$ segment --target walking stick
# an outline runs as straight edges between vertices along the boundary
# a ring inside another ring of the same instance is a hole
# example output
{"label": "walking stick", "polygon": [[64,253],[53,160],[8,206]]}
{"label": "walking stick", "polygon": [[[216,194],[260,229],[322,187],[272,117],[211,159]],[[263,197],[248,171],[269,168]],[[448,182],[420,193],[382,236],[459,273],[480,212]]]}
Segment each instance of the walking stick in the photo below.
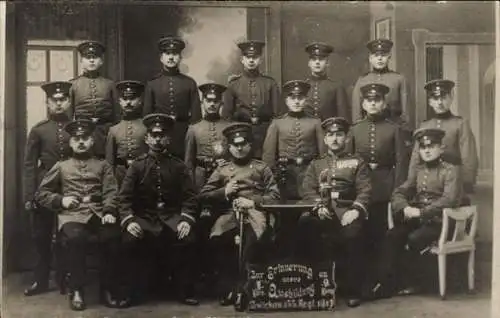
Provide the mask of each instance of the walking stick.
{"label": "walking stick", "polygon": [[234,304],[235,310],[241,312],[245,310],[244,296],[244,292],[242,284],[242,280],[244,273],[243,249],[244,215],[242,209],[238,207],[235,208],[239,215],[239,240],[238,245],[239,243],[238,250],[238,277],[236,295],[235,303]]}

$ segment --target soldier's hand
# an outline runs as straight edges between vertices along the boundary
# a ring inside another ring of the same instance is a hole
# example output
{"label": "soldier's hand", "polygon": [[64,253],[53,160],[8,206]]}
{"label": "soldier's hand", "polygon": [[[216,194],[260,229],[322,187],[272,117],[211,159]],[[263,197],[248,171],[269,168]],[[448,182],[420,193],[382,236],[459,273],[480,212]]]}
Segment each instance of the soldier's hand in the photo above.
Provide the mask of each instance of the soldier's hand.
{"label": "soldier's hand", "polygon": [[105,214],[102,219],[102,224],[107,224],[105,223],[114,224],[116,221],[116,217],[111,214],[107,213],[109,214]]}
{"label": "soldier's hand", "polygon": [[420,217],[420,213],[421,215],[420,209],[408,206],[409,207],[404,208],[403,212],[406,219],[410,219]]}
{"label": "soldier's hand", "polygon": [[346,226],[350,224],[359,217],[359,211],[355,209],[353,209],[346,211],[343,215],[341,220],[341,224],[342,226]]}
{"label": "soldier's hand", "polygon": [[317,211],[318,217],[322,220],[326,219],[330,219],[332,218],[329,211],[326,207],[320,207]]}
{"label": "soldier's hand", "polygon": [[233,194],[237,192],[239,188],[238,184],[236,180],[231,180],[226,184],[225,191],[225,195],[226,197],[230,197]]}
{"label": "soldier's hand", "polygon": [[130,222],[127,227],[127,231],[132,235],[136,237],[141,237],[143,233],[143,231],[139,224],[135,222]]}
{"label": "soldier's hand", "polygon": [[73,196],[66,196],[62,198],[62,206],[66,209],[73,209],[78,207],[80,203],[80,202],[77,197]]}
{"label": "soldier's hand", "polygon": [[189,223],[185,221],[180,221],[177,227],[178,239],[182,239],[188,235],[190,231],[191,227]]}
{"label": "soldier's hand", "polygon": [[237,207],[245,210],[247,209],[251,209],[255,208],[255,202],[252,200],[246,198],[240,197],[234,200]]}
{"label": "soldier's hand", "polygon": [[28,201],[26,202],[25,203],[25,210],[27,211],[31,211],[34,207],[32,201]]}

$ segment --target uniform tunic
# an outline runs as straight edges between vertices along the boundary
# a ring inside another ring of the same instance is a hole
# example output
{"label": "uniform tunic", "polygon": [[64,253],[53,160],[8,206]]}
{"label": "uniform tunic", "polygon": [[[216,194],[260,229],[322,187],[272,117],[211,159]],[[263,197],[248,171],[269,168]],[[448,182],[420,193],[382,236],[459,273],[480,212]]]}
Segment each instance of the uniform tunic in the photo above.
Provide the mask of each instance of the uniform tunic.
{"label": "uniform tunic", "polygon": [[104,157],[105,149],[105,139],[107,135],[109,127],[120,120],[121,110],[117,102],[115,83],[111,80],[103,77],[97,72],[88,72],[78,77],[71,80],[72,86],[70,90],[70,97],[73,109],[73,114],[75,119],[85,118],[86,119],[92,119],[97,125],[94,135],[95,139],[94,151],[97,156]]}
{"label": "uniform tunic", "polygon": [[283,197],[287,199],[299,199],[301,192],[303,175],[309,163],[320,155],[323,155],[325,148],[323,140],[324,136],[320,120],[315,117],[301,113],[300,114],[288,113],[279,118],[273,120],[269,127],[263,147],[263,161],[267,164],[274,170],[276,174],[279,174],[279,158],[287,158],[284,168],[286,168],[284,179],[280,184],[280,191]]}
{"label": "uniform tunic", "polygon": [[[36,195],[37,202],[45,208],[58,211],[59,229],[67,222],[87,223],[93,215],[100,217],[107,213],[116,214],[116,206],[117,184],[112,167],[107,161],[92,158],[80,160],[73,157],[59,162],[52,167],[43,179]],[[62,207],[62,198],[66,196],[75,196],[82,200],[79,206],[73,209],[66,209]]]}
{"label": "uniform tunic", "polygon": [[280,99],[280,95],[278,87],[275,80],[269,76],[263,75],[258,72],[244,72],[240,75],[236,76],[229,81],[227,89],[223,97],[224,103],[222,111],[222,116],[227,119],[236,121],[252,123],[254,140],[253,143],[254,151],[254,156],[259,159],[262,155],[262,147],[270,121],[275,117],[287,112],[284,104]]}
{"label": "uniform tunic", "polygon": [[111,127],[109,130],[106,142],[106,159],[115,169],[115,173],[119,186],[125,175],[127,169],[130,164],[134,160],[140,155],[147,152],[147,146],[145,143],[145,137],[147,130],[140,118],[129,120],[123,120],[119,123]]}
{"label": "uniform tunic", "polygon": [[275,203],[280,199],[280,195],[279,190],[271,169],[268,165],[261,161],[257,160],[251,160],[246,164],[241,166],[231,162],[226,162],[217,168],[205,184],[200,193],[201,200],[218,207],[219,215],[212,229],[211,237],[221,235],[233,229],[238,227],[238,222],[235,217],[232,207],[232,203],[225,197],[225,187],[228,182],[232,180],[237,180],[241,182],[242,186],[235,196],[249,199],[255,202],[256,209],[249,211],[249,222],[256,234],[257,238],[261,236],[268,225],[268,221],[273,222],[266,217],[265,213],[258,210],[259,205]]}
{"label": "uniform tunic", "polygon": [[[436,117],[421,123],[420,128],[438,128],[445,131],[445,135],[442,141],[444,148],[443,159],[454,164],[461,165],[462,179],[464,183],[464,187],[467,192],[470,192],[475,184],[478,170],[478,157],[475,139],[467,120],[459,116],[449,113],[441,118]],[[420,160],[420,156],[418,152],[418,145],[414,145],[410,163],[410,167],[417,165]]]}
{"label": "uniform tunic", "polygon": [[410,169],[408,179],[394,191],[391,202],[393,213],[401,213],[404,208],[408,206],[412,206],[421,209],[422,218],[432,218],[436,217],[440,218],[443,208],[457,207],[460,203],[461,196],[462,192],[460,170],[459,166],[451,164],[444,161],[440,160],[432,164],[426,163],[420,163]]}
{"label": "uniform tunic", "polygon": [[[382,71],[371,71],[358,78],[354,86],[352,94],[352,114],[353,122],[360,118],[361,118],[362,106],[361,107],[362,98],[360,88],[367,84],[376,83],[383,84],[389,87],[389,92],[385,98],[386,101],[393,120],[397,120],[401,116],[402,112],[407,112],[408,89],[405,77],[402,74],[386,69]],[[403,122],[408,122],[407,114],[403,114],[402,119]]]}
{"label": "uniform tunic", "polygon": [[224,138],[221,131],[230,124],[230,122],[222,119],[210,120],[204,119],[199,122],[190,126],[186,135],[185,145],[186,143],[185,164],[192,173],[197,189],[201,190],[207,179],[213,171],[216,164],[215,158],[222,157],[220,154],[216,154],[216,147],[223,147],[223,142]]}
{"label": "uniform tunic", "polygon": [[63,127],[70,121],[65,117],[56,121],[51,119],[41,121],[33,127],[29,133],[25,151],[24,166],[24,202],[28,202],[33,201],[35,192],[44,176],[59,160],[64,160],[68,158],[72,152],[69,146],[69,136]]}
{"label": "uniform tunic", "polygon": [[345,152],[336,155],[330,154],[315,160],[308,167],[304,177],[303,191],[303,200],[313,202],[320,197],[320,184],[326,183],[332,186],[331,190],[339,200],[351,201],[348,205],[339,205],[339,207],[335,212],[340,220],[347,209],[354,207],[360,211],[360,217],[367,216],[372,191],[372,187],[369,167],[359,155],[355,155]]}
{"label": "uniform tunic", "polygon": [[179,158],[184,158],[185,149],[184,142],[189,123],[193,123],[201,119],[200,99],[197,85],[194,79],[184,74],[180,73],[178,69],[172,70],[164,70],[157,76],[146,84],[144,96],[144,100],[143,115],[154,113],[164,113],[175,117],[176,121],[172,137],[171,152]]}
{"label": "uniform tunic", "polygon": [[181,160],[169,154],[159,154],[147,153],[138,157],[128,169],[119,194],[122,223],[124,229],[131,222],[139,220],[145,231],[158,234],[162,232],[164,226],[168,226],[172,231],[177,232],[177,226],[180,221],[186,221],[192,224],[196,219],[196,203],[195,199],[196,191],[189,170]]}
{"label": "uniform tunic", "polygon": [[306,110],[307,113],[320,118],[322,121],[331,117],[342,117],[350,121],[351,117],[351,112],[346,92],[344,88],[338,83],[325,76],[317,77],[311,75],[306,81],[312,86],[308,93],[308,106]]}
{"label": "uniform tunic", "polygon": [[407,172],[407,167],[405,163],[406,146],[405,141],[406,135],[401,127],[392,121],[381,116],[374,118],[366,118],[355,123],[351,129],[351,143],[350,147],[351,151],[360,155],[366,162],[372,166],[372,194],[371,203],[380,202],[389,202],[394,188],[404,182]]}

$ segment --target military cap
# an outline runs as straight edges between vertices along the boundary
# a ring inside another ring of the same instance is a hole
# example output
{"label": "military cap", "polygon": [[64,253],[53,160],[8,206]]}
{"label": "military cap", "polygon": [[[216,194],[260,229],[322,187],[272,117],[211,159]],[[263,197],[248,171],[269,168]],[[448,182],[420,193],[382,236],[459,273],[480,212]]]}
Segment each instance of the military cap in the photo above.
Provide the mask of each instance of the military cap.
{"label": "military cap", "polygon": [[133,99],[141,96],[145,88],[144,84],[139,81],[131,80],[124,80],[124,81],[117,82],[116,87],[120,95],[124,98],[129,99]]}
{"label": "military cap", "polygon": [[333,52],[334,51],[333,47],[325,43],[319,42],[315,42],[306,46],[305,50],[310,56],[311,57],[320,56],[318,57],[323,57],[327,56]]}
{"label": "military cap", "polygon": [[389,53],[391,50],[393,46],[393,42],[391,40],[387,39],[376,39],[367,43],[367,47],[370,52],[373,53],[381,52],[382,53]]}
{"label": "military cap", "polygon": [[252,41],[254,40],[250,41],[241,42],[237,44],[243,55],[248,56],[258,56],[262,55],[262,52],[265,45],[265,43],[261,41]]}
{"label": "military cap", "polygon": [[389,91],[389,87],[385,85],[376,83],[372,83],[363,86],[360,88],[361,94],[363,98],[376,97],[384,97]]}
{"label": "military cap", "polygon": [[101,43],[97,41],[87,41],[78,45],[77,49],[81,55],[81,56],[86,57],[102,57],[105,51],[105,46]]}
{"label": "military cap", "polygon": [[329,132],[333,132],[342,131],[347,133],[349,130],[350,125],[348,121],[345,118],[341,117],[332,117],[326,119],[321,123],[321,127],[326,131]]}
{"label": "military cap", "polygon": [[47,97],[54,98],[61,98],[65,96],[69,96],[70,89],[73,83],[69,82],[60,81],[56,81],[54,82],[49,82],[42,85],[41,87],[45,92],[47,96]]}
{"label": "military cap", "polygon": [[440,79],[435,79],[437,80],[432,80],[426,83],[424,87],[427,91],[428,95],[437,96],[442,96],[450,93],[455,84],[454,82],[450,80]]}
{"label": "military cap", "polygon": [[86,119],[77,119],[79,120],[74,120],[65,125],[64,129],[69,135],[73,137],[82,136],[87,136],[92,134],[95,128],[95,124],[90,120]]}
{"label": "military cap", "polygon": [[225,137],[229,143],[234,144],[241,144],[252,141],[252,125],[245,123],[234,123],[224,128],[222,132]]}
{"label": "military cap", "polygon": [[440,144],[442,140],[445,135],[445,131],[441,129],[435,128],[420,128],[415,131],[413,135],[415,141],[419,143],[419,145],[423,145]]}
{"label": "military cap", "polygon": [[284,95],[291,95],[306,96],[310,89],[311,85],[305,81],[299,80],[294,80],[286,82],[283,86],[283,91]]}
{"label": "military cap", "polygon": [[207,98],[220,100],[221,99],[223,94],[227,88],[223,85],[215,83],[206,83],[204,84],[203,84],[198,87],[204,97]]}
{"label": "military cap", "polygon": [[158,48],[160,52],[170,52],[179,53],[184,49],[186,45],[184,41],[181,39],[177,37],[170,36],[166,36],[161,38],[158,40]]}
{"label": "military cap", "polygon": [[146,115],[143,119],[143,123],[149,132],[154,132],[165,133],[170,131],[173,127],[175,123],[174,118],[166,114],[160,113],[151,113],[153,114]]}

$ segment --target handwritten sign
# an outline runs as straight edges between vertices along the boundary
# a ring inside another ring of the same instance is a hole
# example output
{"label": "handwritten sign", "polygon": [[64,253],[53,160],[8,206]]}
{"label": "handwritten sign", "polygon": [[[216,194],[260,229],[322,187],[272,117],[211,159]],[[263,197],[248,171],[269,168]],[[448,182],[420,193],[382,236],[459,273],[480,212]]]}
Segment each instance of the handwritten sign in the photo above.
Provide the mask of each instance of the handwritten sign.
{"label": "handwritten sign", "polygon": [[279,263],[267,265],[249,265],[248,270],[248,277],[246,287],[246,291],[249,299],[248,306],[248,311],[301,311],[324,310],[333,310],[335,306],[335,263],[329,262],[310,265],[295,263]]}

